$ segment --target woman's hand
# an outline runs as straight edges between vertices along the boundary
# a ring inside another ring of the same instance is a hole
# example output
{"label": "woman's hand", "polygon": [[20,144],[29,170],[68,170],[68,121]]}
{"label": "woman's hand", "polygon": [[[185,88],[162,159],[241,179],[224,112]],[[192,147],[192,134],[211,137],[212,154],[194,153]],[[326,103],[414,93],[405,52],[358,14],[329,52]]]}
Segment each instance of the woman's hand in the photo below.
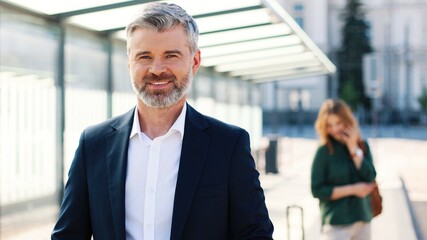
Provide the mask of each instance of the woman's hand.
{"label": "woman's hand", "polygon": [[362,198],[368,195],[372,192],[376,185],[376,183],[357,182],[359,183],[345,185],[341,186],[335,186],[332,191],[331,200],[337,200],[346,197],[351,196],[355,196],[361,198]]}
{"label": "woman's hand", "polygon": [[345,126],[347,127],[344,130],[344,136],[343,138],[348,150],[357,169],[360,169],[363,160],[363,156],[358,156],[356,155],[356,151],[359,147],[358,146],[358,142],[360,138],[360,135],[357,129],[349,126]]}
{"label": "woman's hand", "polygon": [[368,195],[372,192],[376,185],[376,183],[370,183],[361,182],[353,184],[353,195],[355,195],[357,197],[362,198]]}
{"label": "woman's hand", "polygon": [[357,129],[349,126],[346,126],[343,132],[344,136],[343,135],[343,139],[350,153],[352,153],[356,150],[359,138],[360,138],[359,133]]}

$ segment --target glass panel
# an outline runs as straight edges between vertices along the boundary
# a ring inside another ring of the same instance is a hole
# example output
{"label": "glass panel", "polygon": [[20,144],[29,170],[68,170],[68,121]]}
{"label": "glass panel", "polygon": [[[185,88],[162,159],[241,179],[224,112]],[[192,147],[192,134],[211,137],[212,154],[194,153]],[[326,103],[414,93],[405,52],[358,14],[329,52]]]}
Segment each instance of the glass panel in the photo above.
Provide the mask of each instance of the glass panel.
{"label": "glass panel", "polygon": [[253,10],[234,13],[230,14],[226,14],[201,18],[197,18],[196,21],[199,28],[200,33],[211,32],[220,30],[251,26],[261,24],[266,24],[271,23],[271,20],[268,9],[256,9],[258,10]]}
{"label": "glass panel", "polygon": [[65,95],[65,113],[66,115],[65,120],[64,145],[64,180],[66,180],[68,176],[69,167],[74,156],[74,153],[78,145],[80,135],[84,129],[89,126],[100,122],[106,119],[107,101],[106,91],[102,90],[78,88],[67,88]]}
{"label": "glass panel", "polygon": [[293,63],[289,63],[284,66],[282,65],[275,65],[260,67],[256,67],[249,69],[245,69],[231,72],[230,74],[233,76],[237,76],[253,74],[270,73],[275,72],[279,72],[294,69],[300,69],[308,67],[320,67],[319,62],[315,60],[311,61],[306,61]]}
{"label": "glass panel", "polygon": [[223,103],[227,102],[228,97],[227,92],[227,80],[222,78],[218,78],[214,80],[216,81],[215,82],[214,86],[215,90],[215,95],[216,101]]}
{"label": "glass panel", "polygon": [[198,73],[200,74],[196,75],[193,81],[193,86],[196,87],[197,94],[197,98],[202,97],[213,97],[211,96],[212,86],[212,82],[209,76],[202,74]]}
{"label": "glass panel", "polygon": [[209,116],[215,116],[215,100],[213,95],[214,89],[214,82],[212,76],[209,75],[209,73],[205,73],[201,70],[195,77],[193,81],[193,87],[195,87],[197,99],[196,100],[196,106],[195,106],[200,112]]}
{"label": "glass panel", "polygon": [[[250,60],[280,56],[287,57],[286,55],[301,53],[305,51],[304,47],[300,45],[295,46],[278,48],[266,49],[258,51],[253,51],[241,53],[224,55],[225,56],[210,57],[204,58],[202,62],[202,66],[215,66],[213,65],[228,63],[244,60]],[[202,56],[203,54],[203,48],[202,51]]]}
{"label": "glass panel", "polygon": [[126,43],[122,41],[115,41],[113,45],[113,65],[112,63],[113,70],[113,90],[120,92],[134,93],[131,84],[130,76],[128,70],[128,60],[126,52]]}
{"label": "glass panel", "polygon": [[253,6],[257,6],[261,4],[261,0],[232,0],[234,1],[226,0],[205,1],[183,0],[175,0],[169,2],[174,2],[184,8],[189,14],[194,15],[199,15],[208,13],[224,11],[226,10],[243,8]]}
{"label": "glass panel", "polygon": [[301,96],[302,108],[302,109],[307,111],[308,110],[311,108],[311,94],[309,90],[302,90]]}
{"label": "glass panel", "polygon": [[290,35],[292,36],[278,37],[272,38],[252,41],[248,42],[236,43],[210,47],[206,47],[202,49],[204,57],[211,57],[239,53],[254,51],[256,50],[269,49],[277,47],[283,47],[295,45],[299,44],[302,41],[295,35]]}
{"label": "glass panel", "polygon": [[298,90],[291,90],[289,93],[288,98],[289,96],[288,102],[289,100],[290,109],[294,111],[298,111],[300,106],[300,95]]}
{"label": "glass panel", "polygon": [[107,71],[107,55],[105,46],[105,42],[94,34],[81,30],[70,28],[72,29],[67,29],[66,36],[66,57],[65,61],[66,67],[66,76],[65,74],[66,87],[77,88],[104,89],[106,88]]}
{"label": "glass panel", "polygon": [[246,81],[240,81],[238,82],[239,92],[238,90],[239,98],[239,105],[244,105],[249,104],[249,83]]}
{"label": "glass panel", "polygon": [[249,80],[258,79],[269,78],[273,78],[283,76],[293,76],[298,75],[303,76],[304,74],[317,73],[320,75],[323,69],[321,66],[315,66],[307,67],[303,66],[300,68],[286,69],[284,70],[271,72],[267,73],[263,73],[246,76],[242,77],[242,79]]}
{"label": "glass panel", "polygon": [[37,75],[49,76],[53,76],[53,69],[56,63],[57,46],[55,32],[46,30],[44,21],[15,13],[11,11],[6,11],[6,9],[0,8],[1,25],[0,32],[2,37],[1,40],[1,67],[18,68],[26,73],[32,74],[35,70]]}
{"label": "glass panel", "polygon": [[273,24],[275,25],[270,25],[254,27],[247,28],[220,32],[208,34],[202,34],[199,38],[199,47],[204,47],[206,46],[223,44],[235,42],[240,42],[265,38],[270,37],[274,37],[291,34],[291,29],[285,24]]}
{"label": "glass panel", "polygon": [[226,82],[228,82],[227,87],[227,94],[229,94],[228,98],[228,102],[231,104],[238,104],[239,102],[239,95],[240,91],[238,83],[239,82],[233,79],[230,79]]}
{"label": "glass panel", "polygon": [[122,41],[114,41],[113,62],[113,99],[112,108],[113,117],[124,113],[128,111],[136,105],[137,98],[132,88],[127,66],[126,43]]}
{"label": "glass panel", "polygon": [[8,2],[19,5],[22,7],[33,10],[37,12],[41,12],[49,15],[72,11],[82,9],[111,4],[125,1],[111,0],[102,0],[80,1],[57,1],[35,0],[8,0]]}
{"label": "glass panel", "polygon": [[75,24],[80,26],[86,28],[98,31],[102,31],[106,30],[119,28],[124,27],[131,21],[131,19],[135,14],[141,7],[141,4],[132,6],[114,9],[97,12],[79,15],[74,16],[67,19],[67,22]]}
{"label": "glass panel", "polygon": [[[132,6],[125,7],[97,12],[73,16],[66,21],[87,28],[99,31],[101,31],[123,27],[129,22],[131,17],[141,8],[146,4],[141,4]],[[223,15],[220,17],[215,17],[203,18],[203,20],[196,20],[199,26],[200,32],[212,31],[220,26],[222,28],[229,28],[226,26],[234,27],[232,26],[250,25],[269,22],[269,16],[267,15],[265,10],[256,10],[254,11],[248,11],[246,15],[237,16],[233,14]],[[189,14],[194,16],[214,12],[223,11],[231,9],[247,7],[260,5],[260,0],[238,0],[233,1],[223,0],[211,2],[201,1],[192,1],[184,0],[182,1],[169,1],[176,3],[185,9]],[[253,17],[246,19],[242,18],[249,15]]]}
{"label": "glass panel", "polygon": [[10,213],[20,207],[24,210],[29,206],[51,203],[55,201],[55,174],[56,162],[55,158],[56,150],[55,136],[56,130],[56,92],[54,84],[54,77],[55,57],[57,53],[57,40],[54,32],[42,21],[28,16],[24,16],[2,8],[0,16],[1,27],[0,32],[1,49],[0,54],[0,204],[2,214]]}
{"label": "glass panel", "polygon": [[106,91],[107,67],[107,54],[105,48],[105,42],[94,34],[84,31],[71,28],[66,30],[66,47],[65,45],[66,57],[65,62],[66,66],[65,83],[65,118],[64,153],[65,162],[64,165],[64,177],[67,178],[68,168],[70,165],[79,141],[79,137],[84,128],[88,126],[105,120],[107,115],[107,95]]}
{"label": "glass panel", "polygon": [[239,62],[226,64],[222,64],[215,67],[216,70],[221,72],[228,71],[245,69],[249,69],[254,67],[269,66],[273,64],[276,65],[283,64],[287,64],[295,62],[301,62],[306,61],[315,60],[315,56],[312,52],[308,52],[304,53],[291,55],[285,58],[280,56],[277,56],[266,59],[244,60]]}

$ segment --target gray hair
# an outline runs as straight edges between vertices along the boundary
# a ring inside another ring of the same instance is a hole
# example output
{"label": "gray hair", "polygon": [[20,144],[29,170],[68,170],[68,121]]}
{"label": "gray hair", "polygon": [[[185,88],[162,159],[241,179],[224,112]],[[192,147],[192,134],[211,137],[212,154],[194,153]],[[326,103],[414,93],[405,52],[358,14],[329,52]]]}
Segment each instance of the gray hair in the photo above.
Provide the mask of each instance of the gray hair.
{"label": "gray hair", "polygon": [[198,36],[199,34],[197,25],[193,18],[189,15],[188,15],[186,11],[176,4],[163,2],[156,2],[147,4],[144,8],[140,10],[131,22],[127,25],[126,30],[127,38],[133,33],[135,29],[139,28],[148,29],[153,29],[159,32],[168,30],[180,24],[183,26],[187,34],[187,40],[189,44],[191,52],[195,53],[198,48]]}

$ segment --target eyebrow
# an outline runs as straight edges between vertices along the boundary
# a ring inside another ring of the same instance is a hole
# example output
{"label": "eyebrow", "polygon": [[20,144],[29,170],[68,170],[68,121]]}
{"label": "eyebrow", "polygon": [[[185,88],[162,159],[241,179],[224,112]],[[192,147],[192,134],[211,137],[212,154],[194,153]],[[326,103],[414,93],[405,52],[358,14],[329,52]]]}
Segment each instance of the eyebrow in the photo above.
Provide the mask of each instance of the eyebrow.
{"label": "eyebrow", "polygon": [[[175,54],[182,55],[182,52],[179,50],[167,50],[169,51],[165,51],[164,54]],[[139,51],[141,52],[137,52],[135,55],[135,57],[137,57],[141,55],[145,55],[150,54],[152,53],[149,51]]]}
{"label": "eyebrow", "polygon": [[140,51],[136,53],[135,56],[136,57],[141,56],[139,55],[144,55],[152,53],[149,51]]}
{"label": "eyebrow", "polygon": [[177,54],[182,55],[182,52],[178,50],[168,50],[170,51],[166,51],[165,54]]}

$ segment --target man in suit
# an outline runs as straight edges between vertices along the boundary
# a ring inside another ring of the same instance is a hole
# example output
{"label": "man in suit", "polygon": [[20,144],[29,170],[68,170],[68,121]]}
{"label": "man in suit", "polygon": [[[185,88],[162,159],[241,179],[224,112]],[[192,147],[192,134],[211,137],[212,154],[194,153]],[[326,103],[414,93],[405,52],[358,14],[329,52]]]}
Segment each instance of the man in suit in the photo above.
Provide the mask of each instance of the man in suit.
{"label": "man in suit", "polygon": [[139,13],[126,29],[127,35],[128,66],[133,87],[138,97],[136,108],[122,115],[84,130],[71,167],[58,220],[52,234],[52,239],[88,239],[92,237],[97,240],[121,239],[134,240],[187,240],[272,239],[273,227],[266,208],[264,196],[250,151],[249,137],[246,131],[203,115],[186,103],[186,97],[193,78],[200,66],[201,56],[197,46],[198,30],[193,18],[176,4],[151,3]]}

